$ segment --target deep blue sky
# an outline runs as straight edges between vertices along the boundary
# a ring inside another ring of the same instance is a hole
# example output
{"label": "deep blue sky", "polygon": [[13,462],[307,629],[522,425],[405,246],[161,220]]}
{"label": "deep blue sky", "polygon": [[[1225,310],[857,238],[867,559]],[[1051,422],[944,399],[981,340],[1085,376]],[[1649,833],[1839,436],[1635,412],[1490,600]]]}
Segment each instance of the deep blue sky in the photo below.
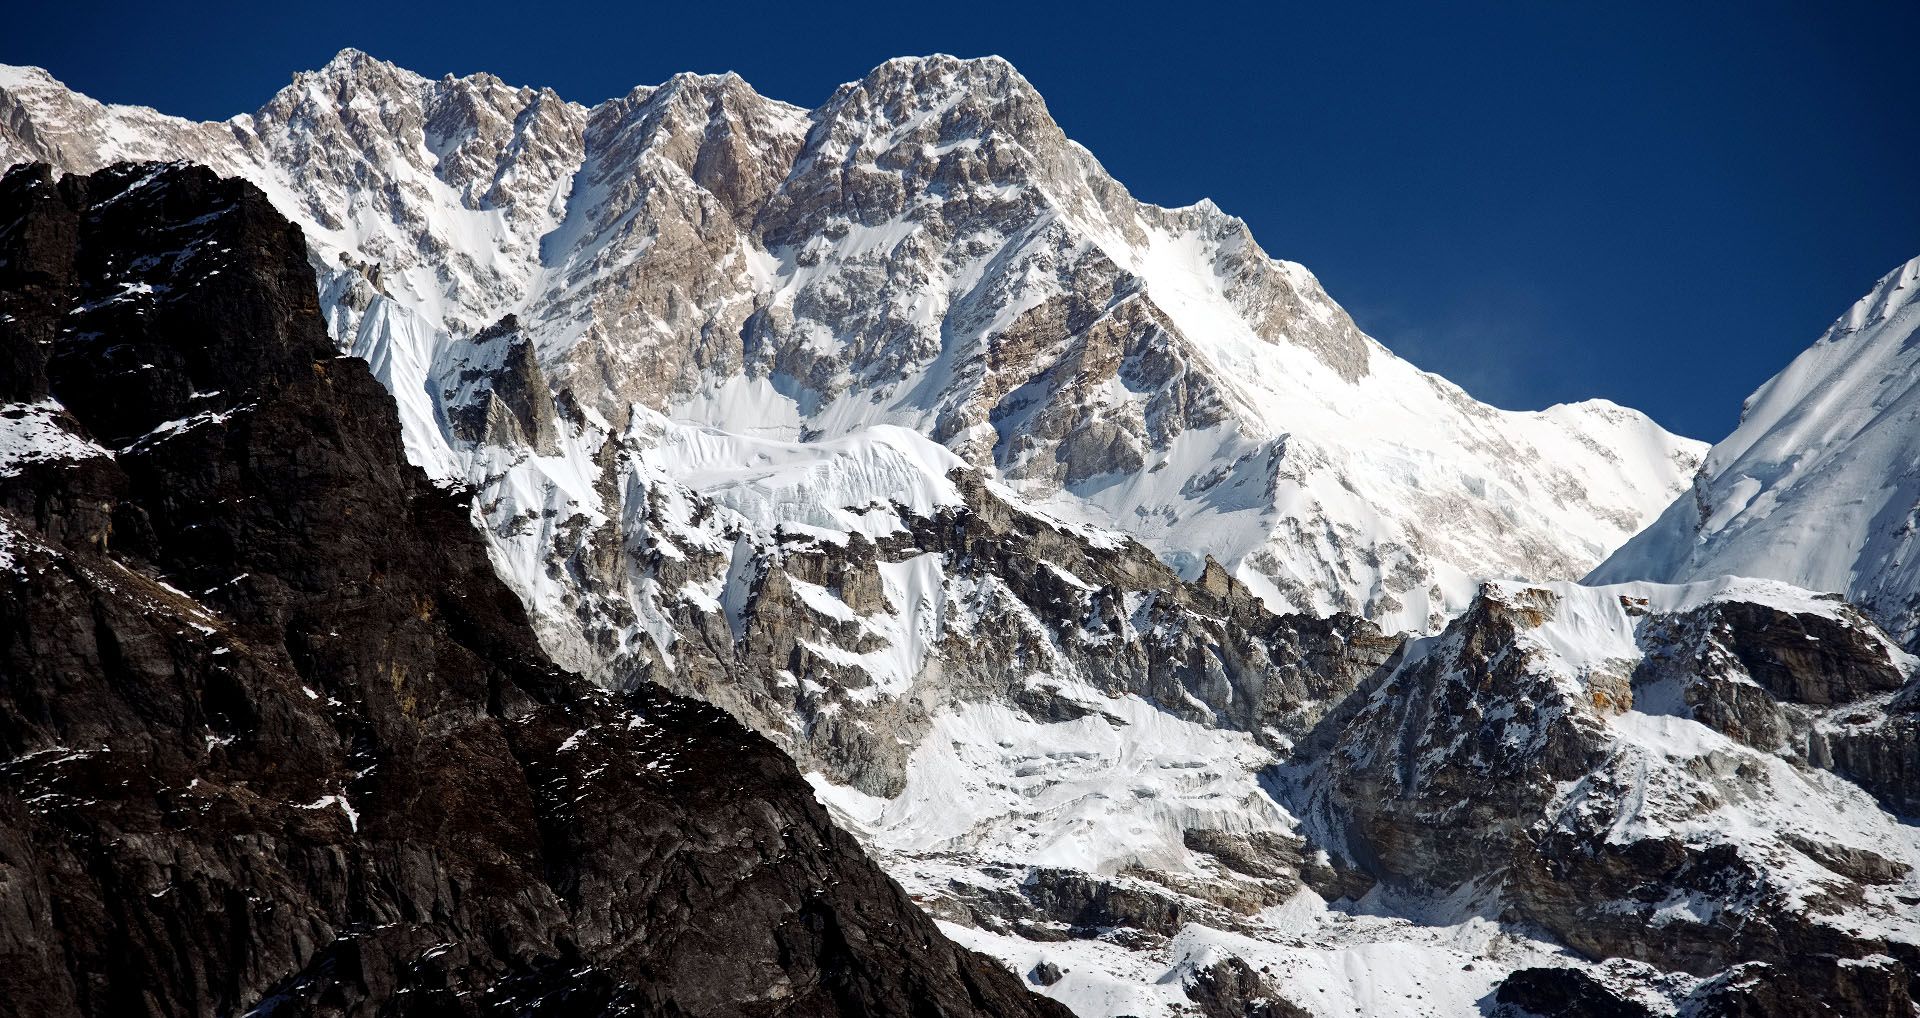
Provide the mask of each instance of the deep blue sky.
{"label": "deep blue sky", "polygon": [[93,97],[209,119],[253,109],[290,78],[350,44],[428,75],[485,70],[590,103],[682,70],[736,70],[766,94],[810,107],[889,56],[935,52],[1006,55],[1042,90],[1059,122],[1140,197],[1167,205],[1209,198],[1248,221],[1269,253],[1306,263],[1373,336],[1499,406],[1526,408],[1597,395],[1641,408],[1674,430],[1715,441],[1734,426],[1740,401],[1895,264],[1920,253],[1920,74],[1915,74],[1920,3],[1596,4],[1273,4],[1243,9],[1194,3],[1043,8],[972,0],[935,4],[747,3],[733,0],[541,12],[548,5],[467,3],[430,12],[381,3],[179,8],[163,4],[19,4],[0,39],[0,62],[39,64]]}

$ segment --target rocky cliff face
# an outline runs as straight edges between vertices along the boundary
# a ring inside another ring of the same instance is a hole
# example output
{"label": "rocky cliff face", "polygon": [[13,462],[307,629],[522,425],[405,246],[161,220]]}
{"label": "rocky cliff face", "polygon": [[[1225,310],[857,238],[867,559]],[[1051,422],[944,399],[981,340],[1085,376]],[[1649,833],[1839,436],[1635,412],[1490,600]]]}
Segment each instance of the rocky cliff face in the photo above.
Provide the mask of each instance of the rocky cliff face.
{"label": "rocky cliff face", "polygon": [[406,462],[393,402],[360,360],[337,357],[324,329],[301,236],[254,187],[195,168],[142,165],[56,180],[45,167],[19,167],[0,181],[0,346],[8,361],[0,433],[0,1013],[25,1015],[398,1014],[1063,1014],[994,964],[952,946],[830,820],[786,758],[721,712],[648,685],[612,695],[550,665],[516,597],[497,579],[463,497],[437,488]]}
{"label": "rocky cliff face", "polygon": [[[1710,978],[1667,1003],[1689,1013],[1748,1013],[1728,1003],[1736,985],[1770,998],[1847,999],[1864,968],[1886,970],[1888,1000],[1906,1001],[1917,948],[1920,836],[1849,776],[1828,747],[1842,728],[1911,781],[1920,765],[1887,701],[1915,690],[1912,660],[1852,607],[1763,581],[1723,581],[1689,587],[1492,585],[1445,634],[1409,648],[1406,662],[1329,718],[1321,734],[1328,749],[1291,776],[1314,831],[1352,864],[1391,886],[1482,898],[1505,920],[1534,927],[1590,959],[1629,959]],[[1555,1015],[1589,994],[1578,979],[1554,977]],[[1500,997],[1524,1005],[1546,977],[1531,974]],[[1619,968],[1608,999],[1636,981]],[[1807,1013],[1774,1000],[1763,1013]]]}

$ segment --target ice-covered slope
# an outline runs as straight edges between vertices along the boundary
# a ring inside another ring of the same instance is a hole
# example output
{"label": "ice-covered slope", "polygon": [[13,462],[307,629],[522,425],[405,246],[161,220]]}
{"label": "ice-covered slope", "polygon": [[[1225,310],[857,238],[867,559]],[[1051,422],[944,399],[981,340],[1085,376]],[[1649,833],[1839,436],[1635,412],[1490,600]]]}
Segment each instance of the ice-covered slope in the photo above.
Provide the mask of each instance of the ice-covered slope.
{"label": "ice-covered slope", "polygon": [[1391,629],[1431,630],[1464,605],[1478,576],[1574,577],[1589,568],[1678,493],[1698,451],[1634,412],[1597,401],[1534,412],[1496,411],[1367,339],[1302,266],[1267,257],[1242,224],[1206,202],[1174,211],[1137,202],[1054,123],[1038,93],[1003,60],[891,60],[810,112],[761,97],[737,77],[684,75],[589,108],[484,75],[434,81],[349,50],[317,72],[303,73],[257,112],[212,125],[92,102],[34,68],[0,70],[0,163],[32,158],[79,170],[122,158],[189,158],[256,181],[309,235],[341,342],[385,365],[382,376],[411,408],[410,446],[438,476],[479,478],[444,450],[425,374],[437,358],[511,312],[550,385],[617,426],[635,403],[683,422],[794,440],[851,435],[876,423],[916,428],[1055,514],[1137,536],[1192,578],[1209,553],[1278,609],[1360,611]]}
{"label": "ice-covered slope", "polygon": [[1676,581],[1730,575],[1773,578],[1811,589],[1839,592],[1866,610],[1904,642],[1920,634],[1920,556],[1915,537],[1920,520],[1920,273],[1919,257],[1888,273],[1811,347],[1746,400],[1739,428],[1709,452],[1688,493],[1591,574],[1591,582],[1645,579]]}

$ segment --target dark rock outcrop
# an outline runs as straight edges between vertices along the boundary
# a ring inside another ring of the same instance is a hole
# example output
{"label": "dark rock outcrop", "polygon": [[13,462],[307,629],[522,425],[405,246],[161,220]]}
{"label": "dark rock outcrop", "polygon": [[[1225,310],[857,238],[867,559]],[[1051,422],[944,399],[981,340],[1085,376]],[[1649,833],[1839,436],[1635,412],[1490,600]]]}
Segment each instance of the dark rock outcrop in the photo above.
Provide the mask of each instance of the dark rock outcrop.
{"label": "dark rock outcrop", "polygon": [[1189,973],[1183,984],[1184,991],[1205,1018],[1310,1018],[1311,1013],[1285,999],[1261,973],[1255,971],[1242,959],[1230,956]]}
{"label": "dark rock outcrop", "polygon": [[1737,966],[1700,986],[1684,1004],[1682,1013],[1689,1018],[1854,1018],[1905,1018],[1915,1012],[1910,970],[1902,963],[1881,955],[1857,960],[1813,955],[1785,965],[1751,963]]}
{"label": "dark rock outcrop", "polygon": [[1348,853],[1374,877],[1452,887],[1472,881],[1526,852],[1528,829],[1556,795],[1555,783],[1584,777],[1606,759],[1607,749],[1596,719],[1585,714],[1516,647],[1520,634],[1550,618],[1553,597],[1544,590],[1525,590],[1508,597],[1484,593],[1426,653],[1356,693],[1321,723],[1321,731],[1301,753],[1317,756],[1327,743],[1327,797],[1331,814],[1350,818]]}
{"label": "dark rock outcrop", "polygon": [[1653,1018],[1654,1012],[1641,1003],[1620,996],[1586,973],[1577,969],[1537,967],[1518,970],[1504,979],[1494,994],[1496,1006],[1493,1013],[1498,1018]]}
{"label": "dark rock outcrop", "polygon": [[1820,614],[1790,612],[1758,603],[1728,600],[1702,610],[1718,628],[1732,654],[1740,661],[1747,675],[1781,701],[1819,706],[1844,704],[1899,688],[1906,678],[1889,659],[1877,634],[1863,619],[1852,625]]}
{"label": "dark rock outcrop", "polygon": [[1830,724],[1813,733],[1810,750],[1815,762],[1856,783],[1874,795],[1890,811],[1908,818],[1920,818],[1920,679],[1916,679],[1890,699],[1884,711],[1843,707],[1830,714]]}
{"label": "dark rock outcrop", "polygon": [[509,315],[473,336],[471,340],[443,354],[436,368],[444,386],[439,396],[453,437],[468,443],[530,449],[539,455],[553,455],[558,447],[555,430],[556,408],[547,383],[535,357],[532,343],[522,334],[516,317]]}
{"label": "dark rock outcrop", "polygon": [[518,601],[494,575],[463,496],[437,489],[405,462],[392,402],[361,361],[336,357],[322,328],[302,239],[252,186],[183,165],[120,166],[56,181],[45,167],[16,168],[0,184],[0,371],[11,426],[56,430],[67,455],[0,464],[0,1015],[833,1015],[1064,1015],[1006,971],[951,944],[826,816],[786,757],[718,710],[648,686],[613,696],[553,667],[539,649]]}

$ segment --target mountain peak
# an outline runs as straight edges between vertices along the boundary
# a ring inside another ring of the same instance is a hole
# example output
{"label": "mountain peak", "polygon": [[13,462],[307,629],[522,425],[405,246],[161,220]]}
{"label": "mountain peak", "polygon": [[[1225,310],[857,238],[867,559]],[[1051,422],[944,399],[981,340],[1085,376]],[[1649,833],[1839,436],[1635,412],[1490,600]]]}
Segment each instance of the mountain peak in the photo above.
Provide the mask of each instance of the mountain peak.
{"label": "mountain peak", "polygon": [[9,90],[25,88],[51,88],[66,89],[65,85],[57,79],[48,71],[38,66],[22,65],[0,64],[0,88]]}
{"label": "mountain peak", "polygon": [[1890,319],[1902,309],[1920,299],[1920,257],[1916,257],[1887,273],[1835,323],[1829,335],[1844,335]]}
{"label": "mountain peak", "polygon": [[670,87],[691,88],[704,90],[734,87],[750,87],[738,73],[731,71],[708,73],[682,71],[674,74],[661,84],[662,88]]}
{"label": "mountain peak", "polygon": [[387,88],[409,91],[428,84],[430,80],[417,73],[371,55],[361,50],[349,47],[341,50],[317,70],[297,73],[292,87],[319,82],[330,83],[341,89],[372,93]]}
{"label": "mountain peak", "polygon": [[913,73],[956,71],[971,74],[1000,75],[1010,75],[1018,77],[1019,73],[1012,63],[1003,57],[991,54],[978,57],[961,57],[946,53],[933,53],[919,56],[906,56],[891,58],[876,67],[870,74],[891,70]]}
{"label": "mountain peak", "polygon": [[1588,582],[1635,580],[1683,582],[1729,574],[1774,579],[1810,589],[1842,592],[1908,646],[1920,645],[1920,608],[1911,592],[1920,586],[1920,455],[1912,440],[1912,424],[1920,409],[1920,257],[1884,275],[1810,346],[1745,400],[1740,426],[1710,451],[1688,493],[1591,573]]}
{"label": "mountain peak", "polygon": [[357,71],[372,65],[393,69],[395,65],[378,59],[365,51],[352,47],[346,47],[340,50],[321,67],[320,71],[326,73],[341,73]]}
{"label": "mountain peak", "polygon": [[841,87],[865,90],[878,95],[908,95],[948,97],[962,92],[989,98],[1005,98],[1017,95],[1039,99],[1038,93],[1010,62],[998,56],[959,58],[945,53],[925,56],[894,58],[876,67],[861,80]]}
{"label": "mountain peak", "polygon": [[[830,160],[892,158],[915,162],[920,156],[994,144],[993,155],[981,161],[983,170],[1005,182],[1011,175],[1024,175],[1042,162],[1064,167],[1070,160],[1070,144],[1049,113],[1043,98],[1006,60],[996,57],[965,59],[941,54],[893,59],[878,66],[861,79],[843,84],[812,115],[825,144],[816,155]],[[1003,147],[1012,141],[1024,154]]]}
{"label": "mountain peak", "polygon": [[628,97],[640,101],[657,100],[662,102],[675,100],[699,102],[720,102],[782,108],[800,116],[805,113],[802,109],[765,97],[735,71],[716,73],[679,72],[652,88],[636,88]]}

